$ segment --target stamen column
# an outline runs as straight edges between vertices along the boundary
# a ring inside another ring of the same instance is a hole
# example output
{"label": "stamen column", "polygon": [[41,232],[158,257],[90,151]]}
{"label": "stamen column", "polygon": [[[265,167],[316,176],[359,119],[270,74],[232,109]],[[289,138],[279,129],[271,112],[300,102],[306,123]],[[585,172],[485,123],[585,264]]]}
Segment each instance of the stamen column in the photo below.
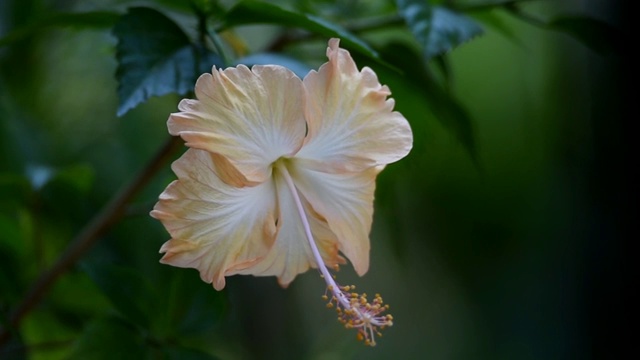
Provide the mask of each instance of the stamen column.
{"label": "stamen column", "polygon": [[284,178],[295,202],[308,241],[318,268],[327,285],[333,296],[328,305],[333,305],[334,300],[336,303],[336,309],[339,321],[343,323],[346,328],[355,328],[359,330],[358,338],[365,341],[366,345],[375,346],[374,335],[383,336],[379,331],[392,324],[393,317],[390,315],[379,315],[388,309],[388,305],[383,305],[383,301],[380,295],[376,294],[372,303],[368,303],[366,294],[360,294],[353,292],[348,292],[356,287],[352,286],[346,286],[342,287],[337,284],[325,265],[321,255],[313,237],[307,217],[297,189],[284,163],[279,160],[275,165],[277,170]]}

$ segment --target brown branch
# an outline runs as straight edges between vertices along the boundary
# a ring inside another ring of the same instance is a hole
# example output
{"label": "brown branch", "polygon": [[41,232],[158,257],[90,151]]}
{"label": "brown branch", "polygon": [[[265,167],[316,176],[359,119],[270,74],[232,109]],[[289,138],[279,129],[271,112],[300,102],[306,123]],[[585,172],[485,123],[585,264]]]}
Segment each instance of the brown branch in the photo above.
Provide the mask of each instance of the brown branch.
{"label": "brown branch", "polygon": [[40,302],[57,279],[97,242],[105,232],[121,218],[125,212],[126,206],[131,200],[171,158],[182,142],[179,137],[172,137],[162,146],[142,171],[105,206],[82,230],[59,257],[52,267],[40,275],[22,301],[9,316],[7,326],[0,329],[0,346],[7,342],[24,317]]}

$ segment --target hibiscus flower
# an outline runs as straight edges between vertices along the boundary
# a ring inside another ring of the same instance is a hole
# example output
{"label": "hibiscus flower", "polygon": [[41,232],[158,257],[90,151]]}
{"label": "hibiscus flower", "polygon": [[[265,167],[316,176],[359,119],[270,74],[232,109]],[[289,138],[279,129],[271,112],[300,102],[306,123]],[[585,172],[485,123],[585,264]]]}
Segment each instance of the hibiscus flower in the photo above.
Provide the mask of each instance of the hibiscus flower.
{"label": "hibiscus flower", "polygon": [[363,275],[369,270],[370,234],[376,176],[385,166],[406,156],[412,147],[412,132],[406,119],[395,110],[388,87],[380,84],[374,71],[366,67],[359,71],[348,51],[340,48],[338,39],[331,39],[327,50],[328,62],[302,80],[287,68],[274,65],[239,66],[204,74],[198,79],[195,89],[197,100],[183,99],[179,105],[180,112],[172,114],[168,121],[169,132],[184,139],[189,149],[171,166],[178,178],[166,188],[150,215],[162,222],[172,238],[161,247],[162,263],[199,270],[201,278],[219,290],[225,287],[225,277],[237,274],[277,277],[280,284],[286,287],[298,274],[317,267],[327,284],[329,306],[337,309],[340,321],[347,327],[359,329],[358,337],[369,345],[375,345],[374,335],[392,323],[392,316],[382,314],[388,307],[377,294],[370,303],[365,295],[352,292],[354,286],[338,286],[329,270],[346,263],[345,257],[352,263],[357,274]]}

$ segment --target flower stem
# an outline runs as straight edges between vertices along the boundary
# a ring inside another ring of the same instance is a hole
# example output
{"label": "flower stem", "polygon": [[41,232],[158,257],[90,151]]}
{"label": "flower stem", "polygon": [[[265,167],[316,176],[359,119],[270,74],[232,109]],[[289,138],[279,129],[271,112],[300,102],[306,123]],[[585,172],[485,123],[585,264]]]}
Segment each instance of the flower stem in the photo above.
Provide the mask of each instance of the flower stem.
{"label": "flower stem", "polygon": [[0,346],[10,339],[24,317],[39,304],[51,287],[58,279],[65,272],[100,239],[102,235],[122,217],[130,200],[144,188],[144,187],[172,156],[174,152],[182,142],[179,137],[172,137],[162,146],[142,171],[105,206],[82,230],[58,258],[51,268],[41,274],[39,278],[34,282],[29,291],[22,301],[8,317],[7,326],[0,328]]}

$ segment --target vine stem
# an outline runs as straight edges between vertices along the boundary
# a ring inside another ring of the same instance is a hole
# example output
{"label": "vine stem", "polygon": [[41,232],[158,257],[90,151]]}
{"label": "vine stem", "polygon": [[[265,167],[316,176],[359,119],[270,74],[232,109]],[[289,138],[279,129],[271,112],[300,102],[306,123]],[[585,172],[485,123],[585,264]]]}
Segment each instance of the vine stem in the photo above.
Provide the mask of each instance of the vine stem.
{"label": "vine stem", "polygon": [[132,200],[167,162],[182,143],[179,137],[171,137],[157,152],[144,168],[133,180],[111,199],[109,203],[97,214],[91,220],[72,241],[49,269],[41,274],[39,278],[33,283],[30,289],[19,305],[9,314],[7,323],[5,327],[0,328],[0,347],[9,340],[24,317],[39,304],[46,295],[53,284],[93,246],[109,228],[115,224],[125,213],[127,204]]}

